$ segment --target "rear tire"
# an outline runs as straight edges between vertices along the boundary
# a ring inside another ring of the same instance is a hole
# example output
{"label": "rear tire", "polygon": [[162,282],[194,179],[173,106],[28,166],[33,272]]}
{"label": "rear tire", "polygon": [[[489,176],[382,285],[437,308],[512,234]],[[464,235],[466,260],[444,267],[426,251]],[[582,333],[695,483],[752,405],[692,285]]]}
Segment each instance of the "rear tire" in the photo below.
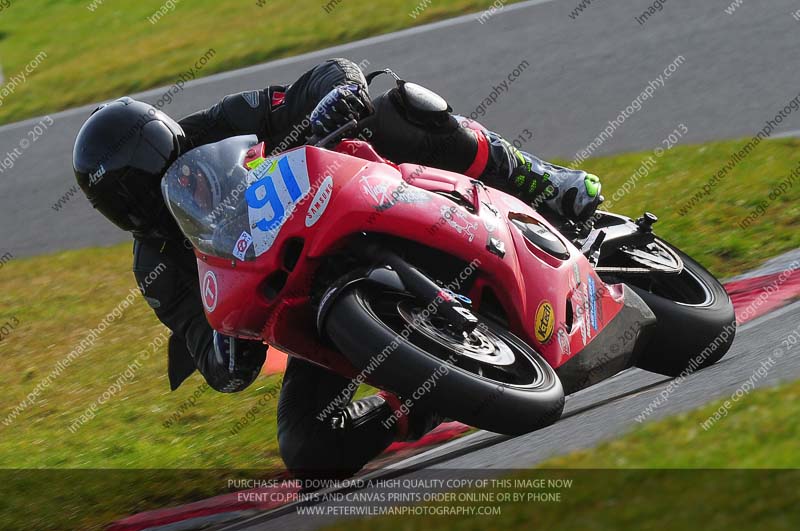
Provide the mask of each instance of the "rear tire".
{"label": "rear tire", "polygon": [[[466,339],[460,354],[457,333],[448,347],[447,331],[436,332],[435,314],[427,321],[408,319],[418,309],[409,295],[356,285],[338,297],[330,311],[325,323],[325,331],[340,351],[375,384],[449,418],[489,431],[510,435],[526,433],[556,422],[564,409],[564,393],[557,375],[550,365],[528,345],[509,332],[489,321],[482,319],[474,339]],[[429,389],[419,396],[426,382]],[[454,363],[445,362],[449,357]]]}
{"label": "rear tire", "polygon": [[[628,283],[651,309],[657,317],[657,323],[650,343],[636,363],[637,367],[653,372],[674,377],[686,371],[691,372],[707,367],[717,362],[726,354],[734,340],[736,327],[734,308],[726,291],[719,281],[697,262],[676,248],[659,240],[663,244],[680,256],[684,263],[684,271],[673,277],[664,277],[661,288],[656,290]],[[674,289],[674,294],[669,293],[670,288]]]}

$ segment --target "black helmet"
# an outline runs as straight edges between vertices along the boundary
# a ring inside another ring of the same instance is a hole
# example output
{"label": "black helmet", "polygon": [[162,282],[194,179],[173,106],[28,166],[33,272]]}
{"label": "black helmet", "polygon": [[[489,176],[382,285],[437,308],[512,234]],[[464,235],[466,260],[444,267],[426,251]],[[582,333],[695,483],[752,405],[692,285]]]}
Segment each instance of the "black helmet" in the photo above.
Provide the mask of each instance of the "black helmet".
{"label": "black helmet", "polygon": [[94,207],[117,226],[139,237],[177,237],[180,233],[165,204],[161,192],[160,181],[165,172],[187,146],[187,139],[180,125],[164,113],[148,104],[125,97],[97,108],[80,129],[76,139],[73,154],[73,167],[78,184]]}

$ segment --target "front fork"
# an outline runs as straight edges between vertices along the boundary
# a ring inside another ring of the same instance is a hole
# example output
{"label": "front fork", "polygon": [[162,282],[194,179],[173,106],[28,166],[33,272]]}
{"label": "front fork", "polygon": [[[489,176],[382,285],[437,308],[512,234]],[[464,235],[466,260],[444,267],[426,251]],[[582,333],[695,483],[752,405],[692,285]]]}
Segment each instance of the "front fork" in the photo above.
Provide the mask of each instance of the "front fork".
{"label": "front fork", "polygon": [[366,246],[362,251],[364,258],[374,265],[369,268],[348,277],[330,287],[321,298],[317,313],[317,330],[323,334],[325,317],[339,295],[356,284],[366,282],[396,291],[408,292],[416,297],[426,306],[433,305],[436,314],[447,321],[457,332],[471,333],[478,326],[478,319],[467,306],[463,305],[461,298],[457,297],[450,291],[443,288],[418,269],[396,254],[378,245],[372,244]]}

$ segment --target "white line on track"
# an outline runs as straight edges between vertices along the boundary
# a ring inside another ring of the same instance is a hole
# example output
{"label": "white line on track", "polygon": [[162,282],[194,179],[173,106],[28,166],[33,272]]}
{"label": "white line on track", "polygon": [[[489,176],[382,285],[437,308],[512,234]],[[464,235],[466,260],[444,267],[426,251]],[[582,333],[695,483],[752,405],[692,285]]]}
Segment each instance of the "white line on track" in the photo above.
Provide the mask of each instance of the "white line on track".
{"label": "white line on track", "polygon": [[772,134],[772,138],[789,138],[800,137],[800,130],[793,130],[795,131],[790,131],[773,135]]}
{"label": "white line on track", "polygon": [[[444,28],[466,24],[471,22],[477,23],[476,18],[483,12],[477,12],[389,33],[359,40],[299,55],[212,75],[185,83],[185,89],[248,74],[296,63],[315,58],[325,58],[332,57],[355,48],[373,45],[413,36]],[[528,0],[523,2],[507,5],[496,13],[496,16],[542,4],[550,3],[557,0]],[[85,114],[98,106],[100,102],[53,113],[49,115],[55,120],[77,114]],[[22,121],[0,126],[0,132],[26,127],[39,121],[42,117],[36,117]],[[161,95],[169,87],[160,87],[129,95],[135,99],[139,99]]]}

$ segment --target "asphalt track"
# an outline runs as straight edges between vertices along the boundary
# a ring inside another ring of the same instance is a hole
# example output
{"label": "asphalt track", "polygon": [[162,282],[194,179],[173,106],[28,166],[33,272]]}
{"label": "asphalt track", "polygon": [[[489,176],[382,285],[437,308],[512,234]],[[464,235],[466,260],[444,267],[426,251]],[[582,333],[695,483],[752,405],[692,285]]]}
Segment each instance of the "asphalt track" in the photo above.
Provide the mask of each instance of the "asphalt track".
{"label": "asphalt track", "polygon": [[[798,329],[800,301],[756,319],[740,327],[733,347],[725,358],[710,368],[691,374],[667,392],[672,379],[636,369],[626,371],[609,380],[570,396],[562,419],[548,428],[514,438],[481,431],[443,445],[384,469],[367,474],[364,478],[392,478],[413,479],[428,478],[437,470],[454,470],[454,477],[463,477],[465,470],[479,470],[484,478],[487,470],[496,469],[498,476],[509,469],[531,468],[549,457],[592,446],[620,435],[638,425],[636,420],[664,391],[667,396],[647,417],[648,421],[694,409],[715,398],[730,398],[749,378],[758,387],[770,386],[800,378],[800,347],[785,348],[780,342]],[[212,525],[208,528],[219,531],[292,530],[309,530],[327,525],[343,517],[298,515],[296,511],[297,503],[239,520],[239,515],[228,515],[239,521]],[[766,361],[770,367],[764,377],[754,376]],[[746,407],[746,395],[731,407]],[[725,418],[709,429],[725,429]]]}
{"label": "asphalt track", "polygon": [[[660,89],[597,150],[597,154],[653,148],[682,122],[690,130],[681,142],[752,136],[797,94],[796,50],[800,37],[800,24],[790,14],[798,8],[795,0],[747,1],[731,16],[723,12],[730,0],[669,1],[642,25],[635,20],[653,1],[647,0],[596,0],[574,19],[569,17],[579,0],[540,0],[507,6],[482,24],[472,15],[202,79],[188,84],[164,110],[178,117],[212,104],[225,94],[293,79],[322,58],[342,55],[375,69],[387,66],[446,95],[457,112],[469,115],[524,61],[530,65],[477,117],[488,126],[514,139],[528,128],[534,139],[523,146],[543,156],[573,158],[576,152],[585,147],[680,54],[686,60]],[[129,238],[93,212],[85,200],[75,194],[59,212],[52,207],[74,184],[70,169],[74,135],[95,104],[51,115],[54,123],[0,175],[0,252],[20,256],[119,242]],[[39,119],[0,126],[0,159],[15,149]],[[777,127],[776,134],[800,129],[800,112],[794,112]],[[166,90],[158,88],[137,96],[155,103]],[[357,4],[344,4],[338,9],[358,9]]]}

